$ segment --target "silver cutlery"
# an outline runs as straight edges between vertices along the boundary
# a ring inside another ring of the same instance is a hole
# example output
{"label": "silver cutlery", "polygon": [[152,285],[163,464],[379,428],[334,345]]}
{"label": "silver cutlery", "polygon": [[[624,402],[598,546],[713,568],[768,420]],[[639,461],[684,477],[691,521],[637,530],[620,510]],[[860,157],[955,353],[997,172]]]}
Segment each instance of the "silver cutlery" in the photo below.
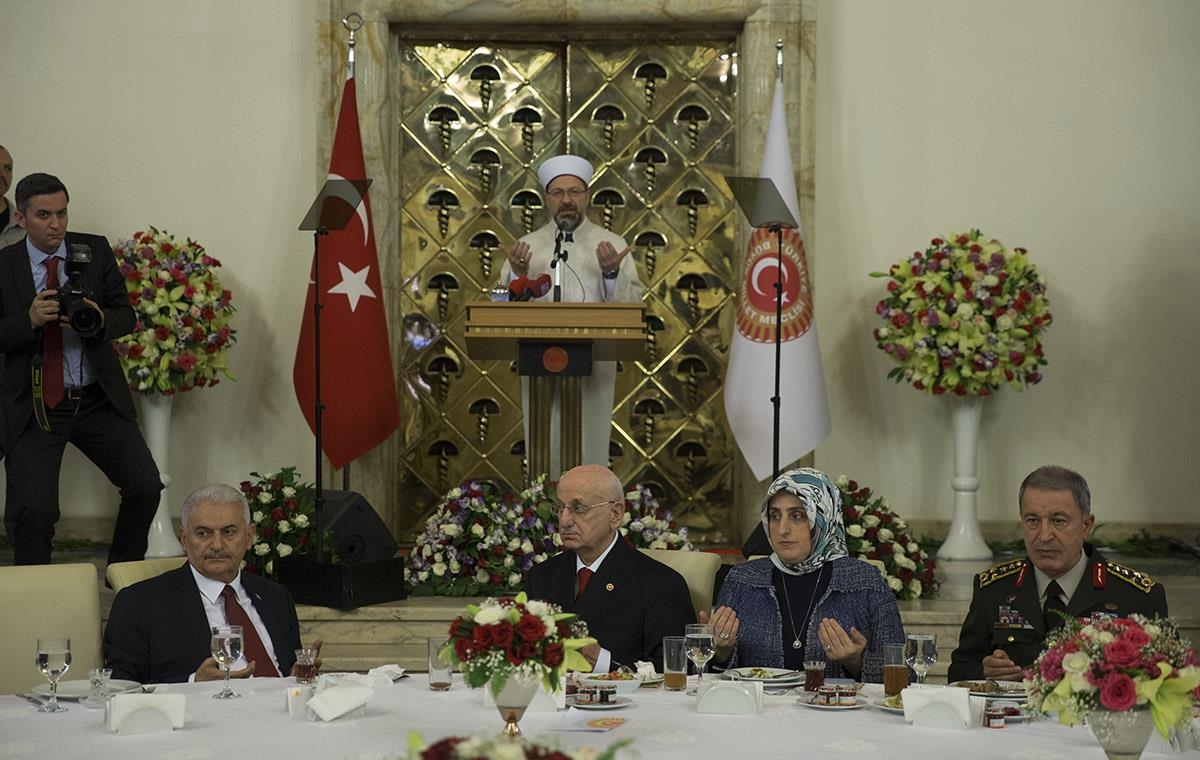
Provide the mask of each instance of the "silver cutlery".
{"label": "silver cutlery", "polygon": [[16,696],[25,700],[35,705],[40,708],[44,706],[46,702],[30,694],[22,693],[17,693]]}

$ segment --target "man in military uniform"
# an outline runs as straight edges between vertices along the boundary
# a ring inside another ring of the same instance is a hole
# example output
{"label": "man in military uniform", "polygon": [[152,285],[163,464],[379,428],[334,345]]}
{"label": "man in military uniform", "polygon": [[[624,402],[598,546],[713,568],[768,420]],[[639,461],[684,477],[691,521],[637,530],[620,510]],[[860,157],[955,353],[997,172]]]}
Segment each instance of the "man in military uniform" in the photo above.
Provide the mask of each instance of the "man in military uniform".
{"label": "man in military uniform", "polygon": [[1022,680],[1024,669],[1030,667],[1042,650],[1048,632],[1062,625],[1065,617],[1124,616],[1135,612],[1150,617],[1168,615],[1164,588],[1144,574],[1107,559],[1086,542],[1094,526],[1088,484],[1081,475],[1061,466],[1042,466],[1027,476],[1020,487],[1019,506],[1027,556],[998,564],[977,575],[973,595],[948,672],[950,682],[966,679]]}

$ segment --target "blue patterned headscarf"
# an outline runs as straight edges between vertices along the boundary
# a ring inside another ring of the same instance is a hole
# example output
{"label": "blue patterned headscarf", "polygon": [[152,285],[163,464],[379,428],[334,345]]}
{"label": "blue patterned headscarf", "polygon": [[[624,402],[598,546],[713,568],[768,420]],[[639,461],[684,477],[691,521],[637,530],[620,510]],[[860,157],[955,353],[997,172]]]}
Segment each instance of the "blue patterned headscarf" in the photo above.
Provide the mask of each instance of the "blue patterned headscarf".
{"label": "blue patterned headscarf", "polygon": [[847,555],[847,550],[840,492],[832,481],[824,473],[812,468],[797,468],[782,473],[769,487],[761,507],[761,522],[769,540],[770,534],[768,508],[772,498],[781,491],[786,491],[798,497],[804,508],[811,532],[811,551],[807,558],[797,564],[785,564],[774,551],[770,556],[772,563],[783,572],[793,575],[802,575],[819,569],[824,563]]}

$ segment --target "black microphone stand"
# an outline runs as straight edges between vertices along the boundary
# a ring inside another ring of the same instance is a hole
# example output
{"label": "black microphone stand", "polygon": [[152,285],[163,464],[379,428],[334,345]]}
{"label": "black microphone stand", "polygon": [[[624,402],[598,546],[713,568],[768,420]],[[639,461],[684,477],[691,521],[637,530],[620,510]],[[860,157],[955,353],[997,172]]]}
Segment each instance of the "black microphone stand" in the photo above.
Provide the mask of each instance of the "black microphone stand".
{"label": "black microphone stand", "polygon": [[314,393],[315,477],[315,509],[317,545],[316,556],[317,562],[324,562],[324,502],[322,470],[323,432],[323,412],[325,408],[322,401],[321,378],[321,312],[323,308],[321,297],[319,255],[320,237],[328,234],[328,229],[324,226],[319,226],[313,233],[313,277],[314,299],[313,309],[314,331],[314,370],[315,374]]}
{"label": "black microphone stand", "polygon": [[566,256],[562,249],[562,244],[564,240],[564,232],[563,228],[559,226],[555,236],[555,246],[551,266],[554,275],[553,280],[553,301],[557,303],[561,302],[561,270],[558,265],[560,258],[565,262]]}
{"label": "black microphone stand", "polygon": [[783,268],[782,251],[782,224],[774,223],[769,226],[769,230],[775,234],[777,249],[777,278],[774,285],[776,293],[776,320],[774,338],[775,355],[774,360],[774,394],[771,399],[773,407],[773,479],[778,477],[780,473],[781,382],[781,347],[783,290],[782,279]]}

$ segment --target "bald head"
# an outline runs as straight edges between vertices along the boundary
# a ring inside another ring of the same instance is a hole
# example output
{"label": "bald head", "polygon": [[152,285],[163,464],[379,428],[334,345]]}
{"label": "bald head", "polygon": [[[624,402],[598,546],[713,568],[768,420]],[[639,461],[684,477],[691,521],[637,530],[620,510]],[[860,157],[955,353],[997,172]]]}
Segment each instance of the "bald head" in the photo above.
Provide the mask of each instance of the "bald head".
{"label": "bald head", "polygon": [[601,465],[580,465],[563,474],[559,482],[559,492],[566,487],[573,492],[579,492],[594,496],[599,500],[623,500],[624,491],[619,478],[608,468]]}
{"label": "bald head", "polygon": [[559,534],[564,548],[575,551],[586,564],[591,564],[611,543],[624,517],[625,507],[623,490],[620,480],[608,468],[597,465],[583,465],[567,471],[559,480],[557,494],[561,505],[559,511]]}

